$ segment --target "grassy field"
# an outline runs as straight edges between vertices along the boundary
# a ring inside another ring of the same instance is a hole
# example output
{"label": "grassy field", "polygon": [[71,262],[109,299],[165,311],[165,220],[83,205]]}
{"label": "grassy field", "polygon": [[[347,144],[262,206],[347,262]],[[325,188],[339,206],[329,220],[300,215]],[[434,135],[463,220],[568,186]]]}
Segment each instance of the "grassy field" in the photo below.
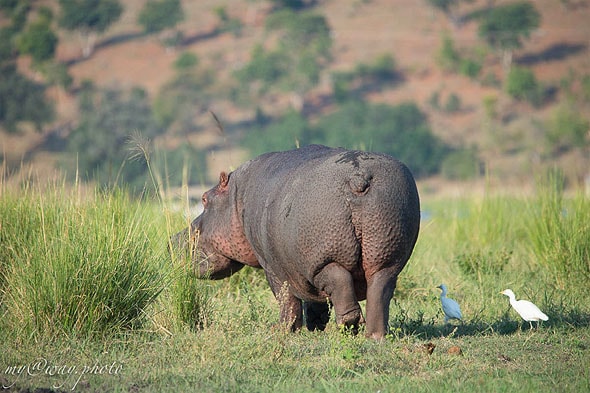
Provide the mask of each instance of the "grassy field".
{"label": "grassy field", "polygon": [[[345,333],[332,322],[325,332],[287,333],[277,327],[278,308],[261,271],[246,269],[224,281],[195,280],[184,262],[167,254],[167,237],[187,224],[182,212],[173,212],[156,198],[133,199],[121,191],[82,193],[81,188],[56,184],[40,188],[25,182],[17,192],[0,185],[0,382],[7,391],[115,391],[288,392],[508,391],[590,391],[590,304],[587,287],[590,282],[590,201],[583,195],[565,197],[551,181],[541,187],[537,198],[523,198],[489,195],[483,198],[423,200],[423,225],[414,254],[399,279],[390,317],[391,334],[381,343]],[[505,288],[512,288],[518,297],[534,301],[550,318],[532,331],[509,306],[508,298],[498,293]],[[461,304],[464,322],[445,325],[436,287],[442,282],[449,287],[449,295]]]}

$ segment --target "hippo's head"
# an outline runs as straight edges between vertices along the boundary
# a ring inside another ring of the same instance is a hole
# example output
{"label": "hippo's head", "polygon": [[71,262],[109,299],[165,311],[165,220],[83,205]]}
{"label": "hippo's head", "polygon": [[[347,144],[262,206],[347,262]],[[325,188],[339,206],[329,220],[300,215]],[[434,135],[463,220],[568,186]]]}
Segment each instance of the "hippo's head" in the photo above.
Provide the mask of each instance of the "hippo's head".
{"label": "hippo's head", "polygon": [[235,200],[232,195],[230,178],[233,173],[227,174],[222,171],[218,184],[202,195],[203,212],[192,222],[190,226],[172,237],[171,243],[174,247],[187,252],[193,263],[196,272],[199,277],[205,277],[215,279],[225,278],[239,270],[246,264],[258,267],[258,262],[244,234]]}

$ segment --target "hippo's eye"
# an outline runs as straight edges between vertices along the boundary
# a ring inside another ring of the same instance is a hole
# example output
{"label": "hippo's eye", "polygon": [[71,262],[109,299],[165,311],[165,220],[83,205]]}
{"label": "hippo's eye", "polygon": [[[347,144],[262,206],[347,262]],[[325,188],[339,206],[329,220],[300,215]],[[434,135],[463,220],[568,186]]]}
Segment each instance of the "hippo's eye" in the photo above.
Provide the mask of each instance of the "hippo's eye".
{"label": "hippo's eye", "polygon": [[206,195],[203,195],[202,198],[202,202],[203,206],[206,206],[208,201]]}

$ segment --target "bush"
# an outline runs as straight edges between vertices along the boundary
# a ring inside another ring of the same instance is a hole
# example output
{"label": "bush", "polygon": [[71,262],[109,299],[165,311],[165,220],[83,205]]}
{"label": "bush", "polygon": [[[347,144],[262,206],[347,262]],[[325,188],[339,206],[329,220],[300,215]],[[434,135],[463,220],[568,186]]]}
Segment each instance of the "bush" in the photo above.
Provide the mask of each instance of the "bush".
{"label": "bush", "polygon": [[582,78],[582,83],[581,81],[582,87],[582,96],[584,100],[589,101],[590,101],[590,75],[584,75]]}
{"label": "bush", "polygon": [[535,106],[539,106],[542,102],[543,98],[543,93],[542,88],[539,84],[534,74],[530,69],[519,67],[513,67],[508,74],[505,86],[507,93],[518,100],[526,100]]}
{"label": "bush", "polygon": [[482,67],[481,63],[475,61],[470,59],[462,59],[459,66],[459,72],[464,75],[472,79],[474,79],[478,76],[480,72]]}
{"label": "bush", "polygon": [[156,33],[175,26],[184,19],[184,14],[180,0],[149,0],[140,12],[137,21],[143,28],[146,33]]}
{"label": "bush", "polygon": [[576,148],[582,149],[590,144],[587,134],[590,127],[590,123],[586,118],[573,108],[566,105],[562,105],[555,109],[548,125],[548,129],[545,135],[546,143],[550,152],[555,155]]}
{"label": "bush", "polygon": [[197,55],[191,52],[186,51],[181,53],[178,57],[174,63],[174,68],[178,71],[182,72],[188,70],[193,69],[198,66],[199,62]]}
{"label": "bush", "polygon": [[44,86],[26,78],[26,77],[18,72],[15,65],[8,63],[0,66],[0,74],[3,76],[0,79],[0,123],[10,132],[14,132],[18,131],[18,126],[20,122],[29,122],[33,123],[39,132],[43,125],[53,120],[55,116],[55,111],[51,101],[46,99]]}
{"label": "bush", "polygon": [[453,72],[456,71],[457,67],[461,60],[460,54],[458,52],[455,48],[453,39],[446,33],[442,38],[442,44],[437,55],[437,61],[441,68],[444,70]]}
{"label": "bush", "polygon": [[458,112],[461,108],[461,101],[459,97],[455,93],[451,93],[448,97],[444,107],[445,112],[451,113]]}
{"label": "bush", "polygon": [[335,100],[340,103],[343,103],[350,100],[358,99],[368,92],[377,90],[381,90],[385,86],[394,84],[401,78],[396,69],[395,61],[391,55],[387,53],[379,56],[371,63],[358,63],[353,71],[336,72],[332,74],[333,85],[332,87]]}
{"label": "bush", "polygon": [[480,175],[480,168],[481,164],[474,150],[470,149],[461,149],[449,153],[444,159],[441,166],[441,173],[446,179],[455,180],[467,180],[475,178]]}
{"label": "bush", "polygon": [[161,128],[166,129],[174,128],[174,130],[182,133],[191,131],[195,128],[193,120],[196,111],[203,106],[208,96],[207,88],[213,84],[213,74],[208,70],[203,70],[197,69],[193,66],[189,67],[190,57],[183,56],[182,67],[173,79],[160,88],[153,104],[154,116]]}

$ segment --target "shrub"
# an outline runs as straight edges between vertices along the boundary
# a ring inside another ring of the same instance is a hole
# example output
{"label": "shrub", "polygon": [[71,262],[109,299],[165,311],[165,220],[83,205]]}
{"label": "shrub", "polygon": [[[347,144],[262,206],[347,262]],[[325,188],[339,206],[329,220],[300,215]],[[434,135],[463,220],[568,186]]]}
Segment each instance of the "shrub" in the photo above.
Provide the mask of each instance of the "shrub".
{"label": "shrub", "polygon": [[543,95],[542,88],[539,84],[534,74],[530,69],[519,67],[513,67],[508,74],[505,86],[507,93],[518,100],[526,100],[535,106],[542,104]]}
{"label": "shrub", "polygon": [[449,153],[444,159],[441,165],[441,172],[444,177],[451,180],[467,180],[475,178],[480,175],[480,168],[481,164],[474,150],[470,149],[461,149]]}
{"label": "shrub", "polygon": [[461,108],[461,101],[459,97],[455,93],[451,93],[448,97],[444,107],[444,110],[449,113],[451,113],[458,112]]}
{"label": "shrub", "polygon": [[180,0],[149,0],[143,7],[138,16],[137,21],[143,28],[146,33],[157,33],[175,26],[184,19],[184,14]]}
{"label": "shrub", "polygon": [[582,96],[586,101],[590,101],[590,75],[586,75],[582,77]]}
{"label": "shrub", "polygon": [[552,154],[556,154],[576,148],[583,148],[590,143],[587,138],[588,129],[590,128],[590,122],[576,110],[566,105],[560,105],[553,113],[548,125],[548,129],[545,137],[548,148]]}
{"label": "shrub", "polygon": [[474,79],[478,76],[480,72],[482,67],[481,63],[475,61],[470,59],[461,59],[459,67],[459,72],[464,75],[470,77],[468,78]]}
{"label": "shrub", "polygon": [[440,67],[447,71],[456,71],[457,67],[461,60],[460,55],[455,48],[453,39],[446,33],[442,38],[442,44],[437,55],[437,62],[439,63]]}
{"label": "shrub", "polygon": [[186,51],[181,53],[178,57],[174,63],[174,68],[178,71],[184,71],[188,70],[193,69],[198,66],[199,62],[197,55],[191,52]]}

